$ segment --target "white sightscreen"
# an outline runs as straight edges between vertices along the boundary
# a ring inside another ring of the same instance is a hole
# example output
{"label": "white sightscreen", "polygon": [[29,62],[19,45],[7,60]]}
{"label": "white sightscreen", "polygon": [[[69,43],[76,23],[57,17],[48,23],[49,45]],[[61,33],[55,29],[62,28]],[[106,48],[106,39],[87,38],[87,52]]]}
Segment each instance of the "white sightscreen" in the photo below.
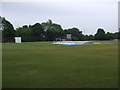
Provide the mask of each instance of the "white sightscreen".
{"label": "white sightscreen", "polygon": [[21,37],[15,37],[15,43],[21,43]]}
{"label": "white sightscreen", "polygon": [[71,39],[71,34],[67,34],[67,39]]}

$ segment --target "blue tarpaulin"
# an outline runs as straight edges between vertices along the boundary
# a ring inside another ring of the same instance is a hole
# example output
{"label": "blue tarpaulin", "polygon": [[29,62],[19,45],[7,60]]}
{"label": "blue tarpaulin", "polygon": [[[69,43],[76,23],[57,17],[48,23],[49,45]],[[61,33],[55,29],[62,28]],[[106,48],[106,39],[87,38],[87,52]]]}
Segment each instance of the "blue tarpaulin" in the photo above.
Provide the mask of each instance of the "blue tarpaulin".
{"label": "blue tarpaulin", "polygon": [[113,44],[111,43],[99,43],[89,42],[85,42],[87,43],[79,44],[80,43],[76,44],[61,44],[57,46],[63,46],[76,45],[82,45],[95,44]]}

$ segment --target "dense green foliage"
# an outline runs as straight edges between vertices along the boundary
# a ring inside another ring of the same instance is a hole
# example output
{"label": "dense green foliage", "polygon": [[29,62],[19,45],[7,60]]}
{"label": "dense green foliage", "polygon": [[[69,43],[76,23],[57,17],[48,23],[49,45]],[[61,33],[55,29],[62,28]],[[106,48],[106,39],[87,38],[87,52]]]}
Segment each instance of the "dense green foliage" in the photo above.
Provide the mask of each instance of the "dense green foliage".
{"label": "dense green foliage", "polygon": [[15,31],[13,25],[8,21],[4,18],[0,17],[0,20],[2,20],[2,30],[3,28],[2,32],[2,36],[3,38],[2,37],[3,42],[9,42],[14,41]]}
{"label": "dense green foliage", "polygon": [[3,31],[2,29],[3,37],[3,42],[12,42],[14,41],[14,37],[16,36],[20,36],[21,37],[23,42],[27,42],[40,41],[54,41],[58,38],[60,38],[60,40],[64,39],[68,40],[66,38],[66,34],[71,34],[72,38],[70,39],[75,41],[79,40],[81,41],[84,40],[107,40],[120,39],[120,32],[111,33],[109,32],[105,33],[104,29],[100,28],[98,28],[97,33],[94,35],[84,35],[83,36],[82,31],[81,31],[77,28],[75,28],[75,27],[63,30],[61,26],[61,25],[54,23],[50,19],[46,22],[40,23],[36,23],[33,25],[28,25],[30,26],[25,25],[22,27],[20,27],[15,30],[14,29],[13,25],[8,21],[4,18],[0,17],[1,20],[2,18],[2,23]]}
{"label": "dense green foliage", "polygon": [[71,34],[72,36],[72,40],[83,40],[83,35],[81,30],[80,32],[78,28],[71,28],[69,29],[65,29],[64,33],[65,31],[65,34]]}
{"label": "dense green foliage", "polygon": [[2,64],[2,77],[3,83],[2,81],[3,88],[117,88],[118,86],[118,46],[117,41],[112,41],[111,44],[86,45],[66,46],[56,46],[54,45],[50,42],[37,42],[16,44],[14,43],[3,43],[3,54],[2,59],[3,57]]}
{"label": "dense green foliage", "polygon": [[42,23],[43,28],[45,28],[46,36],[46,40],[51,41],[55,41],[57,37],[58,38],[62,38],[62,37],[64,33],[63,29],[62,28],[59,24],[52,23],[52,21],[50,20],[47,22]]}
{"label": "dense green foliage", "polygon": [[27,27],[23,26],[22,28],[17,28],[16,31],[16,36],[19,37],[19,36],[22,37],[22,41],[27,41],[25,42],[29,41],[32,41],[34,37],[32,35],[32,31],[29,27],[25,26]]}
{"label": "dense green foliage", "polygon": [[97,40],[105,40],[106,38],[105,31],[103,29],[99,28],[97,31],[97,33],[95,35],[94,39]]}

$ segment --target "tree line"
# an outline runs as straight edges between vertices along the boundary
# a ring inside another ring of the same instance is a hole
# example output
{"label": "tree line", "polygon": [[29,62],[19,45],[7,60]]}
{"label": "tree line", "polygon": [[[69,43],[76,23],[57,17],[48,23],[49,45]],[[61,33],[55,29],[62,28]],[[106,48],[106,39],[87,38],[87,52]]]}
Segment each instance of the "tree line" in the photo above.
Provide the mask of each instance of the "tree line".
{"label": "tree line", "polygon": [[14,29],[13,25],[7,20],[3,17],[0,16],[0,21],[2,21],[2,23],[0,25],[1,30],[0,31],[2,31],[2,42],[14,42],[14,37],[21,37],[23,42],[27,42],[42,41],[54,41],[57,39],[55,38],[66,39],[66,34],[71,34],[72,37],[71,40],[76,41],[81,41],[88,40],[86,41],[93,40],[107,40],[120,39],[120,32],[111,33],[109,32],[105,33],[105,30],[101,28],[98,28],[97,33],[94,35],[84,35],[81,30],[77,29],[79,28],[72,27],[74,28],[65,29],[63,30],[61,26],[61,25],[54,23],[50,19],[46,22],[38,23],[33,24],[35,25],[25,25],[21,27]]}

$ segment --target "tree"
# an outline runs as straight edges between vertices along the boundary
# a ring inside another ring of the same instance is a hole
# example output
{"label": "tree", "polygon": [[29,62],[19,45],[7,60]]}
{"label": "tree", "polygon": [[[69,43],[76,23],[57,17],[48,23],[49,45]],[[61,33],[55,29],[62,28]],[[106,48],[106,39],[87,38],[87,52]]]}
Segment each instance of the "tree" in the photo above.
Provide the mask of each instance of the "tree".
{"label": "tree", "polygon": [[42,25],[38,23],[34,24],[32,27],[31,25],[32,33],[33,37],[34,36],[35,41],[43,41],[44,39],[44,32],[45,34],[43,27],[42,29]]}
{"label": "tree", "polygon": [[118,39],[120,39],[120,30],[118,33]]}
{"label": "tree", "polygon": [[81,40],[79,41],[86,40],[105,40],[120,39],[120,32],[117,32],[113,33],[107,32],[106,35],[104,29],[98,28],[97,32],[94,36],[92,35],[84,35],[83,36],[82,31],[81,31],[77,28],[71,28],[63,30],[61,26],[61,25],[54,23],[50,19],[46,22],[44,22],[40,24],[41,23],[36,23],[33,25],[25,25],[16,29],[15,31],[14,28],[12,24],[4,18],[0,17],[0,29],[3,34],[2,33],[3,41],[4,42],[9,42],[13,41],[15,36],[18,36],[22,37],[22,41],[28,42],[28,41],[32,42],[30,41],[53,41],[57,39],[55,38],[66,38],[66,34],[71,34],[72,36],[72,40],[76,40],[74,41]]}
{"label": "tree", "polygon": [[85,35],[85,40],[94,40],[94,36],[92,35]]}
{"label": "tree", "polygon": [[69,28],[71,29],[66,29],[64,30],[65,34],[71,34],[72,36],[72,40],[76,40],[74,41],[80,40],[84,40],[84,35],[83,35],[81,30],[80,32],[78,28]]}
{"label": "tree", "polygon": [[4,18],[0,17],[1,20],[2,18],[2,38],[3,42],[12,42],[14,40],[15,32],[13,25],[8,21]]}
{"label": "tree", "polygon": [[64,32],[61,26],[61,25],[53,23],[53,26],[52,24],[54,31],[55,29],[56,34],[56,38],[62,38]]}
{"label": "tree", "polygon": [[23,38],[22,39],[22,41],[27,42],[29,42],[34,41],[34,37],[32,35],[32,30],[28,27],[24,26],[26,27],[22,26],[24,27],[20,27],[16,29],[16,36]]}
{"label": "tree", "polygon": [[98,28],[97,33],[95,35],[95,40],[105,40],[106,38],[105,32],[104,29]]}
{"label": "tree", "polygon": [[109,32],[107,32],[106,36],[106,40],[110,40],[114,39],[114,34]]}
{"label": "tree", "polygon": [[46,38],[46,40],[51,41],[57,40],[55,39],[57,38],[62,38],[64,32],[62,28],[59,24],[53,23],[52,24],[52,20],[49,19],[48,22],[44,22],[41,24],[43,28],[46,33],[45,32]]}
{"label": "tree", "polygon": [[56,40],[56,38],[62,38],[63,32],[63,30],[60,25],[56,24],[52,24],[52,27],[48,29],[47,28],[46,34],[47,32],[47,40],[54,41],[52,40]]}

